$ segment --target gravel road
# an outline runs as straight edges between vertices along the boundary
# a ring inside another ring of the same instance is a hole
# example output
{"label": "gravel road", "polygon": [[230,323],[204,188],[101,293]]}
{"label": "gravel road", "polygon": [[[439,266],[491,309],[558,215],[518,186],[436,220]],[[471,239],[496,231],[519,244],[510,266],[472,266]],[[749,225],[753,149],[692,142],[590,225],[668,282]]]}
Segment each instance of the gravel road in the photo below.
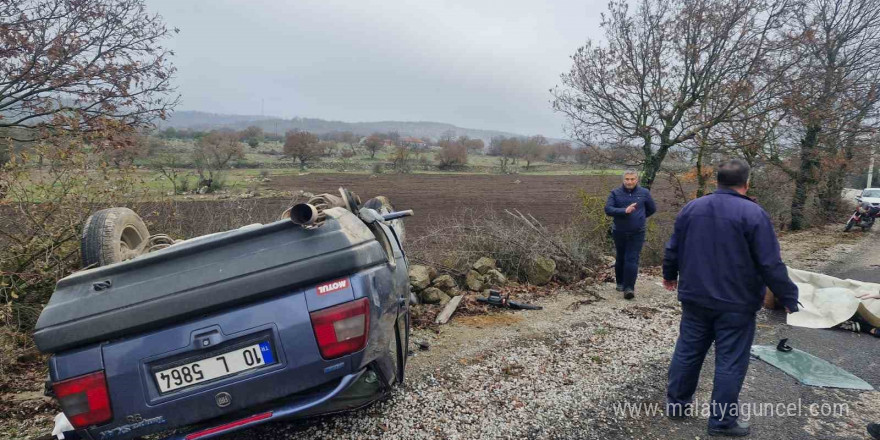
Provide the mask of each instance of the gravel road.
{"label": "gravel road", "polygon": [[[389,400],[354,413],[302,422],[272,424],[234,435],[235,439],[286,438],[416,439],[421,438],[467,439],[487,438],[618,439],[706,439],[705,416],[674,424],[659,414],[633,416],[624,405],[661,405],[665,391],[666,371],[678,331],[679,307],[676,297],[661,288],[657,277],[641,276],[635,301],[624,301],[610,284],[577,287],[541,302],[543,311],[505,312],[479,317],[457,317],[438,334],[424,330],[415,332],[412,339],[431,342],[430,351],[417,351],[408,364],[408,385],[397,390]],[[753,418],[754,439],[865,438],[864,423],[880,419],[880,392],[861,393],[805,387],[769,366],[754,360],[743,390],[743,401],[847,403],[850,413],[843,417],[807,417]],[[824,231],[789,235],[783,239],[784,259],[793,266],[813,270],[843,265],[876,242],[876,238],[856,235],[844,236],[831,226]],[[772,343],[779,334],[792,330],[778,313],[763,311],[759,314],[758,343]],[[860,336],[827,331],[810,332],[813,342],[798,346],[803,349],[837,347],[846,359],[847,340],[823,339],[833,334],[840,339]],[[705,402],[711,393],[712,352],[707,359],[697,397]],[[867,339],[857,340],[862,351],[872,347]],[[878,386],[876,374],[865,379]],[[596,302],[575,306],[583,300]],[[871,353],[864,356],[873,362]]]}
{"label": "gravel road", "polygon": [[[311,425],[295,424],[275,424],[249,431],[247,438],[372,438],[395,439],[430,438],[466,439],[487,438],[602,438],[603,425],[617,425],[610,405],[617,402],[620,396],[638,394],[631,384],[640,379],[651,377],[664,368],[677,334],[678,307],[673,295],[664,291],[657,285],[658,279],[642,280],[636,301],[624,301],[610,284],[569,291],[542,303],[544,310],[502,313],[490,316],[455,319],[439,336],[423,331],[415,333],[414,340],[431,340],[431,351],[417,353],[410,361],[407,386],[397,391],[390,400],[353,414],[326,418]],[[601,299],[589,305],[575,306],[579,301],[594,299],[594,293]]]}

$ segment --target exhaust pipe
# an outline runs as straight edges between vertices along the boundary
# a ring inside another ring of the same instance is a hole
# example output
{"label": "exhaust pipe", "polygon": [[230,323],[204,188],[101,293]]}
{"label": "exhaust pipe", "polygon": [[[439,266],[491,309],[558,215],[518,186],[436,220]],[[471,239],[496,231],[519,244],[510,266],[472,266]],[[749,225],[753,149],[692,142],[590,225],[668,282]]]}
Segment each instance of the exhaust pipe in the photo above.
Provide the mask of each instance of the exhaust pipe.
{"label": "exhaust pipe", "polygon": [[318,220],[319,215],[318,210],[315,206],[307,203],[301,203],[293,206],[290,210],[290,218],[293,223],[302,226],[314,225]]}

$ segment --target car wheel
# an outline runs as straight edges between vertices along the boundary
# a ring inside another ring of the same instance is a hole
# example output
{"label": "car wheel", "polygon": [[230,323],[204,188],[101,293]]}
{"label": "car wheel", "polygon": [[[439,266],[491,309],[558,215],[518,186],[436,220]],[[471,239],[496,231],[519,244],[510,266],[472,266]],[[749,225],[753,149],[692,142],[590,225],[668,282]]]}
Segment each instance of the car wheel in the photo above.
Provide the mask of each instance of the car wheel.
{"label": "car wheel", "polygon": [[117,207],[102,210],[95,213],[86,220],[81,239],[81,254],[83,267],[92,267],[103,266],[132,259],[141,254],[150,236],[149,232],[144,222],[135,212],[127,208]]}

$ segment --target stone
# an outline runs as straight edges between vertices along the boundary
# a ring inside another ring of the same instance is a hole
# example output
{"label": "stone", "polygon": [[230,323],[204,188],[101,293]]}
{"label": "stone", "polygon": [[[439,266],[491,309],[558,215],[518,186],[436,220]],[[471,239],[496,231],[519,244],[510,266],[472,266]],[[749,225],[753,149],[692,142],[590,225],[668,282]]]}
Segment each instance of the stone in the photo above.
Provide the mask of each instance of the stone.
{"label": "stone", "polygon": [[606,267],[614,266],[617,260],[613,257],[609,256],[605,255],[607,256],[602,256],[602,259]]}
{"label": "stone", "polygon": [[446,292],[457,287],[457,284],[452,276],[445,274],[437,277],[432,281],[432,286],[440,289]]}
{"label": "stone", "polygon": [[493,269],[486,272],[485,277],[487,283],[492,286],[501,286],[507,283],[507,279],[506,276],[496,269]]}
{"label": "stone", "polygon": [[448,303],[449,303],[452,298],[448,294],[444,292],[439,303],[438,304],[442,306],[444,306]]}
{"label": "stone", "polygon": [[466,279],[466,284],[469,290],[476,291],[480,291],[484,289],[485,279],[476,270],[472,270],[467,273]]}
{"label": "stone", "polygon": [[526,272],[527,278],[529,282],[535,285],[545,285],[551,280],[556,269],[556,264],[554,260],[543,256],[537,256],[528,266]]}
{"label": "stone", "polygon": [[203,186],[198,190],[198,194],[202,195],[206,194],[209,190],[209,187],[207,186]]}
{"label": "stone", "polygon": [[412,265],[409,270],[409,275],[410,283],[415,290],[420,290],[424,289],[429,286],[431,281],[429,268],[427,266],[419,265]]}
{"label": "stone", "polygon": [[486,274],[488,271],[496,268],[496,260],[486,257],[482,257],[473,265],[473,269],[477,271],[480,274]]}
{"label": "stone", "polygon": [[439,289],[433,287],[429,287],[420,292],[420,298],[423,303],[428,304],[438,304],[444,301],[448,302],[450,298],[444,292]]}

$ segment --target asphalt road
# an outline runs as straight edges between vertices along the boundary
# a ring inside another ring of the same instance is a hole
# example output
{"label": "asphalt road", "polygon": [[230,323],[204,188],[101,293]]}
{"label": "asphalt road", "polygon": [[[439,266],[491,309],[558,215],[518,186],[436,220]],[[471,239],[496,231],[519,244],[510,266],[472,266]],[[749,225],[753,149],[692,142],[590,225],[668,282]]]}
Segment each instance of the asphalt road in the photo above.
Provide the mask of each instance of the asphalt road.
{"label": "asphalt road", "polygon": [[[741,403],[799,404],[803,414],[809,414],[811,404],[818,404],[817,409],[834,412],[834,404],[845,404],[849,414],[839,415],[758,416],[749,418],[752,429],[751,439],[869,439],[864,427],[867,422],[880,422],[880,393],[818,388],[803,385],[781,371],[753,357],[740,399]],[[829,329],[806,329],[785,325],[785,312],[762,310],[759,314],[756,344],[775,345],[782,338],[789,338],[789,345],[824,359],[858,376],[880,390],[880,340],[869,335]],[[663,417],[621,419],[620,427],[609,429],[606,438],[673,439],[707,439],[706,417],[699,417],[677,422],[670,421]],[[833,276],[880,283],[880,253],[876,250],[880,242],[880,232],[858,245],[844,261],[825,268],[823,272]],[[666,365],[650,367],[657,370],[654,382],[642,384],[642,392],[648,396],[647,402],[665,402]],[[714,373],[714,353],[710,352],[704,365],[696,398],[703,403],[710,400],[712,377]]]}

